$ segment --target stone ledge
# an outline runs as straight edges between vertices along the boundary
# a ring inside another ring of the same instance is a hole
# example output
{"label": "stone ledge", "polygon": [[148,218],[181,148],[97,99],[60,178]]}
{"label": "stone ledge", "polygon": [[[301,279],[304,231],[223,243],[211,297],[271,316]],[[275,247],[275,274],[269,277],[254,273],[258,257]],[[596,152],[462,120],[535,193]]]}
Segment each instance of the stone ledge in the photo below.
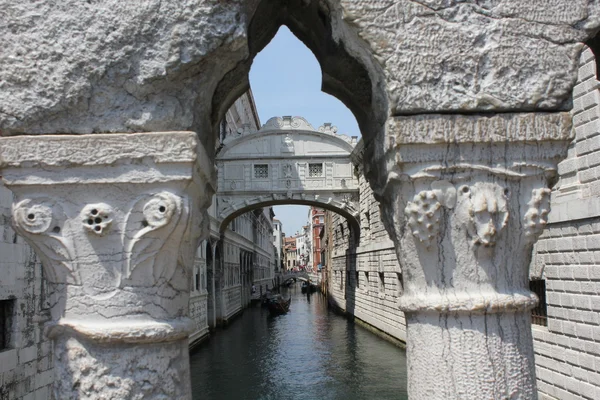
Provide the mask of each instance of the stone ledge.
{"label": "stone ledge", "polygon": [[[89,183],[126,182],[144,183],[171,179],[171,175],[180,178],[197,173],[213,185],[216,180],[216,173],[212,159],[198,140],[195,132],[178,131],[172,132],[119,133],[109,134],[16,136],[0,138],[0,167],[6,181],[13,184],[42,184],[49,181],[60,183],[80,183],[84,180]],[[100,166],[111,170],[97,176],[95,172]],[[180,171],[180,164],[196,166],[185,172]],[[73,173],[75,167],[82,171],[80,175]],[[157,173],[157,165],[161,165],[161,172]],[[82,180],[79,175],[86,178]]]}
{"label": "stone ledge", "polygon": [[109,321],[82,321],[62,319],[57,322],[53,322],[46,325],[46,335],[52,339],[60,335],[69,333],[99,342],[142,343],[152,343],[174,341],[187,338],[189,334],[195,327],[194,321],[189,318],[182,318],[169,321],[139,321],[133,320]]}
{"label": "stone ledge", "polygon": [[488,115],[460,115],[430,114],[402,117],[394,117],[389,119],[386,128],[387,134],[390,138],[392,148],[408,144],[472,143],[479,143],[528,142],[573,140],[573,134],[571,117],[568,112],[560,112],[556,113],[512,113]]}
{"label": "stone ledge", "polygon": [[49,135],[4,137],[0,139],[0,168],[22,166],[26,165],[30,167],[41,166],[106,165],[115,163],[122,159],[139,159],[150,157],[157,163],[172,162],[188,162],[196,160],[196,148],[198,143],[195,132],[149,132],[147,133],[125,133],[82,135]]}
{"label": "stone ledge", "polygon": [[472,297],[466,294],[456,295],[448,295],[430,294],[423,296],[406,295],[399,298],[399,309],[404,312],[436,312],[445,313],[455,312],[478,313],[528,311],[538,304],[538,299],[536,295],[530,292],[516,292],[512,294],[489,293],[482,293],[476,297]]}

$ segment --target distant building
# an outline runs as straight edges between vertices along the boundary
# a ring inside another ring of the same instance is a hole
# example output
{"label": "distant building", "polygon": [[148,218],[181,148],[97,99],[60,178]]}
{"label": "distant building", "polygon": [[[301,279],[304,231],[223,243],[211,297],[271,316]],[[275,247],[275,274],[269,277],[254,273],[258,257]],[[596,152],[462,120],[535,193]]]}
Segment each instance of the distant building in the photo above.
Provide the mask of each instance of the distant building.
{"label": "distant building", "polygon": [[324,227],[325,211],[322,209],[314,207],[310,207],[310,211],[311,221],[310,219],[311,226],[310,230],[311,240],[311,254],[312,265],[311,265],[313,272],[317,272],[319,267],[323,265],[322,260],[321,231]]}
{"label": "distant building", "polygon": [[283,270],[284,264],[283,265],[284,257],[284,239],[285,235],[283,231],[283,226],[281,221],[275,218],[273,220],[273,241],[275,256],[275,271]]}
{"label": "distant building", "polygon": [[293,270],[297,265],[297,256],[296,237],[285,237],[284,240],[284,267],[286,271]]}

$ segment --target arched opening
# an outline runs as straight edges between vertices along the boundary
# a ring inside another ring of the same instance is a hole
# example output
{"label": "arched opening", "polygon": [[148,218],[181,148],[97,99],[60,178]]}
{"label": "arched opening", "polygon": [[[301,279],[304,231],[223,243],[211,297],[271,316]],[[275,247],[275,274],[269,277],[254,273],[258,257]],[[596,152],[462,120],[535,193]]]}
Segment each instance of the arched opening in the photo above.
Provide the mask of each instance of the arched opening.
{"label": "arched opening", "polygon": [[[262,0],[256,8],[248,27],[248,56],[225,74],[216,87],[212,100],[211,116],[197,116],[197,122],[210,119],[214,138],[219,137],[220,125],[226,112],[236,99],[249,89],[248,75],[254,58],[273,38],[281,26],[285,25],[313,53],[320,65],[322,74],[322,91],[332,95],[341,101],[351,110],[357,121],[369,154],[378,154],[383,150],[384,124],[388,114],[388,101],[384,88],[383,72],[359,37],[342,21],[341,10],[324,2],[307,2],[300,0],[291,0],[284,3]],[[373,173],[371,177],[377,179],[382,178]],[[377,143],[381,144],[380,149],[372,145]]]}
{"label": "arched opening", "polygon": [[338,207],[334,205],[315,201],[296,199],[280,199],[254,203],[235,211],[225,217],[220,224],[220,232],[223,233],[236,218],[244,214],[257,210],[276,205],[294,205],[311,206],[332,211],[340,215],[346,219],[350,228],[350,233],[351,241],[357,245],[360,238],[360,226],[358,221],[355,216],[350,213],[345,209]]}

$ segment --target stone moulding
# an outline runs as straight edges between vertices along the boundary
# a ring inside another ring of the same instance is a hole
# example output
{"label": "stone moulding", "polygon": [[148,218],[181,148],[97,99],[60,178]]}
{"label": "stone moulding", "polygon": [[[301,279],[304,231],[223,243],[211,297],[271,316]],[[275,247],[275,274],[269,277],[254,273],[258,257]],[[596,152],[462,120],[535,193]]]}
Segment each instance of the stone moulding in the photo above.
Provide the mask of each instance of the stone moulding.
{"label": "stone moulding", "polygon": [[399,309],[404,312],[423,312],[452,313],[483,314],[487,313],[508,312],[527,311],[535,307],[538,303],[538,299],[536,295],[530,292],[516,292],[509,294],[504,294],[491,292],[487,293],[483,292],[475,296],[470,296],[464,293],[450,293],[446,295],[431,294],[426,296],[422,295],[405,296],[401,296],[398,303]]}
{"label": "stone moulding", "polygon": [[574,134],[572,129],[571,116],[569,112],[558,112],[554,113],[519,113],[468,115],[427,114],[423,115],[389,118],[387,125],[387,135],[394,140],[387,142],[393,144],[393,148],[409,144],[464,143],[499,143],[523,141],[530,142],[572,140]]}
{"label": "stone moulding", "polygon": [[134,319],[115,323],[107,324],[103,321],[96,321],[96,322],[62,319],[58,322],[48,324],[45,328],[46,335],[50,338],[54,338],[67,333],[83,337],[97,342],[108,343],[112,342],[129,343],[153,343],[174,341],[186,338],[194,327],[194,321],[189,318],[181,318],[168,321],[137,321]]}
{"label": "stone moulding", "polygon": [[[169,174],[171,165],[190,163],[195,165],[195,179],[202,178],[215,190],[216,172],[213,161],[198,140],[195,132],[178,131],[172,132],[122,133],[83,135],[47,135],[2,137],[0,144],[0,167],[3,173],[3,180],[8,183],[19,183],[15,179],[26,176],[23,170],[34,169],[43,176],[41,169],[71,173],[66,167],[92,167],[103,166],[116,169],[114,173],[96,177],[91,169],[81,168],[81,174],[86,182],[130,182],[136,176],[122,172],[128,171],[126,167],[133,163],[145,163],[149,167],[163,164],[165,168],[164,174]],[[72,183],[70,179],[55,179],[51,184]],[[44,183],[43,179],[38,180],[32,175],[26,183]],[[142,176],[141,183],[148,183],[150,176],[141,171]],[[156,176],[153,180],[168,180],[169,177]],[[118,167],[122,167],[121,174],[115,174]]]}

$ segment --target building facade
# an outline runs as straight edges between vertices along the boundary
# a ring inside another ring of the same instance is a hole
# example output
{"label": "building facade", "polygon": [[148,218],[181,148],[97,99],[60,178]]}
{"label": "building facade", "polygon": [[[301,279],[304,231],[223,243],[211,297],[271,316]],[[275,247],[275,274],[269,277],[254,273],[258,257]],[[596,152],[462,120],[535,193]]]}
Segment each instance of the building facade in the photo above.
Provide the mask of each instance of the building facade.
{"label": "building facade", "polygon": [[281,221],[275,218],[273,220],[273,242],[275,249],[275,254],[276,272],[280,271],[284,269],[284,240],[285,234],[283,231],[283,225]]}
{"label": "building facade", "polygon": [[286,271],[292,271],[297,267],[298,253],[296,245],[296,237],[284,237],[284,265]]}
{"label": "building facade", "polygon": [[319,271],[322,264],[322,256],[321,233],[324,228],[325,211],[323,209],[315,207],[310,207],[310,225],[311,259],[310,269],[314,272]]}

